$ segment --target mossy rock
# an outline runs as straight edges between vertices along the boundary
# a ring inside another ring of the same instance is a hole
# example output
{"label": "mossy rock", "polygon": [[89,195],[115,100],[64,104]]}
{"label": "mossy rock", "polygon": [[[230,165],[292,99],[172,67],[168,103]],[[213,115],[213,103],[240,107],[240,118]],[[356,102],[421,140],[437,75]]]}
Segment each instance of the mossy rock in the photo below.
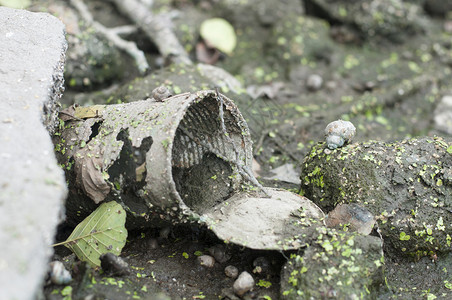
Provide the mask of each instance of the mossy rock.
{"label": "mossy rock", "polygon": [[82,32],[78,35],[69,35],[68,40],[69,44],[67,58],[65,74],[65,78],[71,88],[76,89],[95,89],[100,86],[104,86],[115,80],[121,79],[124,75],[124,67],[119,50],[115,47],[101,35],[97,33],[91,28],[84,28]]}
{"label": "mossy rock", "polygon": [[422,8],[418,5],[405,2],[402,0],[375,0],[363,2],[361,1],[345,1],[323,0],[311,0],[308,2],[321,12],[318,13],[325,15],[336,23],[340,23],[349,25],[358,30],[364,38],[382,37],[391,41],[402,41],[414,34],[423,32],[425,23],[422,13]]}
{"label": "mossy rock", "polygon": [[107,104],[112,104],[137,101],[152,97],[152,90],[158,86],[163,85],[167,87],[173,95],[188,92],[193,92],[201,90],[213,89],[217,86],[221,88],[221,92],[227,94],[232,94],[237,95],[241,93],[241,83],[231,75],[223,70],[216,67],[202,64],[194,65],[174,64],[143,77],[139,77],[123,85],[106,100]]}
{"label": "mossy rock", "polygon": [[398,251],[420,255],[426,254],[430,251],[447,251],[451,250],[452,208],[452,141],[437,137],[433,138],[428,137],[391,143],[375,142],[357,143],[331,151],[326,149],[325,143],[320,143],[313,147],[303,163],[301,176],[302,184],[302,193],[322,208],[328,211],[334,208],[337,204],[348,203],[358,203],[365,207],[379,219],[379,225],[385,241]]}
{"label": "mossy rock", "polygon": [[340,231],[319,226],[317,230],[317,236],[309,247],[303,253],[293,254],[290,259],[283,268],[281,278],[281,299],[366,299],[375,298],[383,279],[383,267],[384,261],[382,247],[382,242],[379,237],[361,235],[356,233]]}

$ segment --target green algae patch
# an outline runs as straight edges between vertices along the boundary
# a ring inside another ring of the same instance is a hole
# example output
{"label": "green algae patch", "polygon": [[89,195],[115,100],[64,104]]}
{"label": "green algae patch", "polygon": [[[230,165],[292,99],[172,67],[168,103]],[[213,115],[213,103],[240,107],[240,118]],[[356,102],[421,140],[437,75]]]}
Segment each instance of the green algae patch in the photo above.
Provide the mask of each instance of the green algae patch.
{"label": "green algae patch", "polygon": [[374,297],[378,291],[383,280],[383,268],[384,262],[381,239],[373,236],[365,236],[355,233],[335,230],[319,226],[316,230],[317,236],[306,250],[291,255],[282,272],[281,287],[281,299],[325,299],[329,298],[342,299],[368,299]]}
{"label": "green algae patch", "polygon": [[347,203],[357,203],[368,209],[377,218],[383,237],[393,248],[406,253],[418,255],[430,251],[447,251],[451,250],[450,239],[452,227],[452,202],[451,198],[452,188],[452,155],[447,151],[452,142],[438,137],[413,139],[392,143],[375,142],[357,143],[331,151],[327,150],[324,143],[319,143],[312,148],[303,163],[301,175],[303,194],[328,212],[338,204]]}

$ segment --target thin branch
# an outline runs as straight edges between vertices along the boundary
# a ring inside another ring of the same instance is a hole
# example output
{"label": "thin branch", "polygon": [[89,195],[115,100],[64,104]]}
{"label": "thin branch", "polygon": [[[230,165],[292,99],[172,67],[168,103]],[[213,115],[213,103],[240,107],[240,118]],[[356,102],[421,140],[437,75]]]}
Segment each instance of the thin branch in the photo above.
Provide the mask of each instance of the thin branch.
{"label": "thin branch", "polygon": [[124,35],[131,34],[137,32],[138,28],[136,26],[132,25],[125,25],[121,26],[118,26],[113,28],[109,28],[110,31],[118,35]]}
{"label": "thin branch", "polygon": [[193,64],[184,48],[180,43],[172,29],[171,14],[160,14],[154,15],[148,6],[141,1],[135,0],[113,0],[120,11],[125,13],[128,17],[136,23],[155,44],[159,50],[160,54],[165,58],[177,63],[183,63],[189,65]]}
{"label": "thin branch", "polygon": [[102,34],[118,48],[124,51],[130,55],[134,59],[137,66],[141,74],[143,74],[150,68],[148,63],[143,52],[140,50],[138,48],[134,42],[127,41],[123,39],[119,36],[118,29],[111,29],[107,28],[98,22],[94,20],[92,15],[83,0],[70,0],[71,5],[76,8],[80,15],[85,21],[88,25],[93,27],[96,31]]}
{"label": "thin branch", "polygon": [[219,103],[219,116],[223,133],[228,141],[228,142],[232,144],[234,152],[235,152],[236,160],[237,161],[233,162],[239,171],[239,173],[254,185],[268,197],[270,196],[261,184],[257,180],[252,172],[249,167],[240,160],[240,155],[238,149],[234,140],[230,137],[225,125],[224,120],[224,112],[223,107],[224,103],[223,98],[219,92],[219,88],[217,86],[215,89],[217,99]]}

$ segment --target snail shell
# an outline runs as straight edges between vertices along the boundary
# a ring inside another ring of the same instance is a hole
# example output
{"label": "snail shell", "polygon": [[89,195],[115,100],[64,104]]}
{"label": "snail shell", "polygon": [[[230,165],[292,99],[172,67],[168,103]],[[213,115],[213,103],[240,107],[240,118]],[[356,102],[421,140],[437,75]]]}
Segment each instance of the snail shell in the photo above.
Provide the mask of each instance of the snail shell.
{"label": "snail shell", "polygon": [[156,88],[152,91],[152,96],[155,101],[157,101],[161,102],[168,98],[172,96],[171,92],[169,91],[167,87],[162,85]]}
{"label": "snail shell", "polygon": [[355,126],[349,121],[337,120],[329,123],[325,129],[326,143],[328,148],[332,150],[342,146],[347,143],[351,141],[354,136],[356,132]]}
{"label": "snail shell", "polygon": [[58,261],[54,261],[49,264],[50,266],[50,279],[52,283],[60,285],[64,285],[69,283],[73,280],[72,279],[70,272],[66,270],[62,262]]}

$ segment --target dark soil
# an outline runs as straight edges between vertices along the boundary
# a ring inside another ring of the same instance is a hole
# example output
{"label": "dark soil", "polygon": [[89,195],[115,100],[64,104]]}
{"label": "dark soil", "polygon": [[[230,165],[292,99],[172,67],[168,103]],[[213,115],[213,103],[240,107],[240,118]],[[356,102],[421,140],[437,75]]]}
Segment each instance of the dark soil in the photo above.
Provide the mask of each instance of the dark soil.
{"label": "dark soil", "polygon": [[[424,15],[429,24],[418,33],[419,24],[415,24],[416,34],[392,30],[390,38],[379,35],[369,35],[361,23],[355,24],[348,19],[341,19],[342,10],[326,12],[324,1],[249,1],[242,6],[236,1],[169,1],[179,9],[179,18],[174,20],[176,34],[187,49],[193,49],[198,40],[197,31],[202,20],[214,16],[219,16],[229,20],[237,31],[239,46],[232,57],[223,56],[216,64],[242,80],[244,86],[268,87],[272,93],[253,99],[246,94],[224,93],[233,99],[248,122],[254,143],[254,157],[263,170],[261,174],[286,163],[292,163],[299,167],[313,145],[324,139],[323,130],[328,123],[341,118],[352,121],[358,130],[355,140],[359,142],[371,140],[392,141],[418,136],[448,135],[435,129],[433,117],[435,108],[443,96],[451,93],[450,75],[452,62],[451,47],[451,32],[444,29],[447,20]],[[129,232],[128,242],[121,255],[130,265],[132,274],[120,277],[110,277],[97,270],[87,268],[63,247],[56,250],[55,259],[62,260],[73,273],[72,291],[65,286],[45,285],[44,292],[45,299],[167,299],[165,295],[173,299],[237,299],[231,290],[234,280],[225,276],[224,269],[227,265],[235,265],[240,271],[248,271],[255,278],[257,285],[243,299],[279,299],[280,272],[291,253],[252,250],[235,246],[218,239],[206,228],[194,224],[167,229],[155,228],[137,232]],[[152,73],[142,83],[131,81],[138,75],[129,57],[122,55],[123,73],[97,85],[84,88],[69,86],[62,102],[66,105],[79,104],[102,104],[145,99],[156,85],[165,84],[181,92],[212,88],[212,81],[202,81],[197,77],[189,82],[177,66],[165,67],[154,47],[139,30],[131,36],[147,54],[153,68]],[[387,251],[385,260],[386,276],[380,299],[451,299],[447,293],[452,287],[450,276],[451,255],[447,253],[420,257],[399,256]],[[107,1],[90,1],[90,7],[97,18],[105,25],[114,26],[115,16],[121,25],[130,23]],[[202,267],[197,260],[197,255],[209,253],[208,248],[218,245],[225,246],[231,257],[227,262],[216,262],[212,268]],[[312,73],[323,77],[323,85],[318,91],[307,87],[307,79]],[[254,272],[253,260],[264,256],[270,266],[260,273]],[[284,182],[262,180],[265,186],[280,186],[297,192],[299,186]],[[57,241],[64,240],[72,229],[61,226]],[[167,6],[167,1],[155,1],[158,9]],[[266,14],[260,15],[261,3],[266,4]],[[138,93],[135,88],[140,85],[147,87]],[[167,79],[160,82],[158,74]],[[191,57],[195,60],[195,52],[191,51]],[[418,3],[436,1],[412,1]],[[155,73],[158,79],[151,81]],[[304,13],[304,2],[308,14]],[[156,238],[158,246],[154,248]]]}

